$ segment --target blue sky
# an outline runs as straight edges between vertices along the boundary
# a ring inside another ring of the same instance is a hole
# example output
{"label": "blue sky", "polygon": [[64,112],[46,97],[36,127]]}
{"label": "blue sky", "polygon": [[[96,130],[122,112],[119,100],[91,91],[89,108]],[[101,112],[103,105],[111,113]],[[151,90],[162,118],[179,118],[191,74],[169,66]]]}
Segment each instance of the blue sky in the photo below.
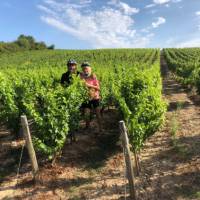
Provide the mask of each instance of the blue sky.
{"label": "blue sky", "polygon": [[111,48],[160,47],[187,47],[200,46],[200,0],[106,0],[17,0],[0,0],[0,41],[13,41],[21,34],[33,35],[37,41],[44,41],[48,44],[55,44],[56,48],[71,49]]}

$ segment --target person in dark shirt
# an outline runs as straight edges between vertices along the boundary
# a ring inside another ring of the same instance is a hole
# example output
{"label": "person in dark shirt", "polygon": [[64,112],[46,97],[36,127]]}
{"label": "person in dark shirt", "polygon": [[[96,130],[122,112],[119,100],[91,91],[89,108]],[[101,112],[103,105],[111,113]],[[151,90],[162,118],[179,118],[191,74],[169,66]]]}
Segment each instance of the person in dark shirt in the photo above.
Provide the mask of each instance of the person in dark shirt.
{"label": "person in dark shirt", "polygon": [[72,75],[75,74],[78,76],[80,73],[81,72],[77,71],[77,62],[75,60],[71,59],[67,61],[67,67],[68,71],[67,72],[62,74],[61,80],[61,84],[64,86],[70,86],[68,85],[72,84]]}
{"label": "person in dark shirt", "polygon": [[[60,80],[61,85],[65,86],[67,87],[71,85],[69,84],[72,84],[73,79],[73,75],[79,76],[80,72],[77,71],[77,62],[74,60],[71,59],[67,61],[67,72],[63,73],[61,77],[61,82]],[[70,132],[68,135],[68,136],[70,139],[70,143],[75,142],[76,140],[75,132]]]}

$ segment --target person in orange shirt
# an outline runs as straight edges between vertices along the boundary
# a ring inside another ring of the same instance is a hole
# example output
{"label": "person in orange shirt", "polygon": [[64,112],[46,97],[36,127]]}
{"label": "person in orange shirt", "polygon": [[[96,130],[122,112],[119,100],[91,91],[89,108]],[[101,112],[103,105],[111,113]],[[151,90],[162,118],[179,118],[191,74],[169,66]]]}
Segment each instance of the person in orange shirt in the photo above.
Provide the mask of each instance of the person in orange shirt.
{"label": "person in orange shirt", "polygon": [[85,62],[81,64],[82,69],[82,73],[80,75],[81,79],[84,80],[85,84],[88,89],[89,97],[89,101],[82,104],[82,108],[84,109],[84,113],[86,122],[86,129],[90,127],[90,113],[92,109],[95,109],[95,111],[97,118],[99,128],[99,132],[103,131],[102,130],[102,126],[100,108],[100,85],[98,80],[95,74],[93,72],[92,74],[92,69],[89,63],[88,62]]}

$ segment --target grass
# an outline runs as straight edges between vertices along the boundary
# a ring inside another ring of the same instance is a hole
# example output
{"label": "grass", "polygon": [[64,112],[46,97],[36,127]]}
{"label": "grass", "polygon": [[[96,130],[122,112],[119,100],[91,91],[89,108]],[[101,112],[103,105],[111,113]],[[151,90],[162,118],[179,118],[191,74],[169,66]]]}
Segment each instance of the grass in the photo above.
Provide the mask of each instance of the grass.
{"label": "grass", "polygon": [[194,198],[196,198],[200,199],[200,191],[196,192],[194,195],[193,193]]}
{"label": "grass", "polygon": [[181,186],[176,188],[177,192],[182,196],[189,199],[193,199],[197,200],[200,199],[200,191],[197,191],[197,190],[193,188],[188,185],[183,185]]}
{"label": "grass", "polygon": [[177,119],[177,113],[176,111],[174,112],[173,113],[170,125],[170,134],[171,132],[173,146],[176,147],[178,145],[177,134],[178,129],[179,131],[180,125]]}
{"label": "grass", "polygon": [[180,110],[183,108],[184,102],[180,102],[182,101],[178,102],[177,101],[177,106],[175,111],[173,112],[172,117],[170,124],[170,131],[172,138],[172,142],[173,146],[177,153],[179,153],[180,156],[184,158],[185,157],[187,157],[189,153],[187,148],[184,144],[180,144],[180,142],[178,142],[177,133],[179,129],[180,131],[180,124],[178,120],[178,116],[180,115]]}

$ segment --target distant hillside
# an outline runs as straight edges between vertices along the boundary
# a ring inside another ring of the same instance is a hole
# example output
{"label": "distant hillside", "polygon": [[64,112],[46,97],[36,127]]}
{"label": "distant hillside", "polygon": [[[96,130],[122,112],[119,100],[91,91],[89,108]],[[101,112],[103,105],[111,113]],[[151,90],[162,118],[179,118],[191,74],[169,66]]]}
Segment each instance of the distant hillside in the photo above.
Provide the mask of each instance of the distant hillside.
{"label": "distant hillside", "polygon": [[30,36],[20,35],[17,39],[16,41],[12,42],[0,42],[0,53],[5,53],[21,51],[28,50],[37,50],[50,49],[54,49],[54,45],[47,46],[44,41],[40,42],[36,42],[34,38],[35,37]]}

